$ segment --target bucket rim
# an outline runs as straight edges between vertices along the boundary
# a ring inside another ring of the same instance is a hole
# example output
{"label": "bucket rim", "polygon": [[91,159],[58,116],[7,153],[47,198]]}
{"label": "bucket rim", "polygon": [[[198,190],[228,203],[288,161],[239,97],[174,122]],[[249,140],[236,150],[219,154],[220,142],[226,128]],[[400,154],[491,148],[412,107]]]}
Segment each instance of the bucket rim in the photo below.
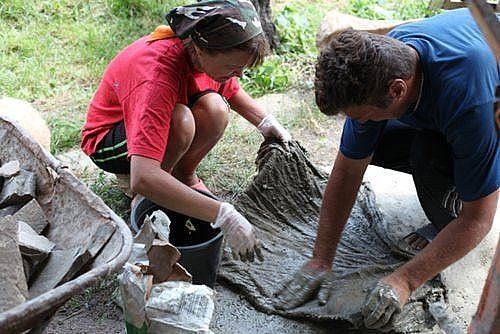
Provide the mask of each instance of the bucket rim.
{"label": "bucket rim", "polygon": [[218,231],[220,232],[215,236],[208,240],[198,244],[186,246],[177,246],[173,245],[179,250],[195,250],[193,249],[199,250],[200,248],[204,248],[217,241],[222,238],[223,238],[223,233],[222,231]]}
{"label": "bucket rim", "polygon": [[[179,250],[193,250],[207,247],[211,244],[217,241],[223,237],[223,232],[219,229],[221,228],[217,228],[213,230],[219,230],[219,232],[213,237],[203,242],[194,245],[180,246],[174,245]],[[140,229],[137,223],[136,218],[136,212],[140,205],[145,202],[149,202],[154,205],[162,208],[161,206],[146,198],[147,197],[142,197],[131,210],[130,219],[130,225],[136,234]],[[208,193],[201,191],[197,191],[217,200],[219,199],[211,194],[206,194]],[[209,221],[205,223],[210,225]]]}

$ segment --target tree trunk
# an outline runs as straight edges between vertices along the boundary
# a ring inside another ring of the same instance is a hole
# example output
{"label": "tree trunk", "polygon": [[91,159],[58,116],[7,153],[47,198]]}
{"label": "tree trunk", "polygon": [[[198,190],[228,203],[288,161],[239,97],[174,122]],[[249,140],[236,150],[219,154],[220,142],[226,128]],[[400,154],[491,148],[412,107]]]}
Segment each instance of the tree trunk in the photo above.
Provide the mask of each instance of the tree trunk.
{"label": "tree trunk", "polygon": [[269,43],[271,50],[276,50],[279,46],[279,40],[276,33],[276,29],[273,23],[272,18],[270,4],[270,0],[252,0],[252,4],[253,3],[259,15],[262,25],[265,34]]}

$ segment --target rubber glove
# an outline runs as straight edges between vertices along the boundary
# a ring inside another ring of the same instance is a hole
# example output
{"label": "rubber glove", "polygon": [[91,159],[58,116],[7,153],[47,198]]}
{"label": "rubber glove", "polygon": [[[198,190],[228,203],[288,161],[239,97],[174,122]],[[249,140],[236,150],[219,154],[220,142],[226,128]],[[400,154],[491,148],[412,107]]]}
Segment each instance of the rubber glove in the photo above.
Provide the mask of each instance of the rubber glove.
{"label": "rubber glove", "polygon": [[294,275],[290,281],[286,282],[281,290],[277,294],[278,300],[274,305],[277,309],[288,310],[299,306],[312,299],[317,292],[318,301],[319,305],[325,305],[328,301],[332,285],[333,277],[333,271],[324,271],[305,267],[301,267]]}
{"label": "rubber glove", "polygon": [[259,260],[263,262],[263,258],[259,244],[255,238],[253,226],[229,203],[224,202],[220,205],[215,222],[210,225],[214,228],[220,228],[230,244],[233,256],[236,260],[240,259],[244,261],[248,260],[253,262],[256,255]]}
{"label": "rubber glove", "polygon": [[362,310],[362,314],[364,318],[364,323],[367,328],[380,330],[385,332],[390,331],[392,324],[392,318],[396,315],[401,312],[401,307],[398,294],[397,293],[392,286],[386,283],[379,281],[375,287],[368,296]]}
{"label": "rubber glove", "polygon": [[264,137],[275,137],[283,141],[283,142],[287,142],[291,140],[291,136],[289,132],[283,127],[273,115],[268,115],[264,117],[257,127]]}

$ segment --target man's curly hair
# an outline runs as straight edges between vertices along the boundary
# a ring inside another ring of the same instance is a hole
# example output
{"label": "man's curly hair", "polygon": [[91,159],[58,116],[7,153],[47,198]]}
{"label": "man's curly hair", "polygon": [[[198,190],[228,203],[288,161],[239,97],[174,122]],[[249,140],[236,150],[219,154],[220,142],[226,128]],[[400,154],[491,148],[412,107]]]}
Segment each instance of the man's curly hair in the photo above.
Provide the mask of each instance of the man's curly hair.
{"label": "man's curly hair", "polygon": [[352,30],[346,30],[333,39],[319,56],[316,66],[315,91],[316,102],[321,112],[327,115],[334,115],[340,112],[343,108],[362,105],[371,105],[384,108],[391,104],[392,99],[388,94],[389,81],[396,78],[409,79],[413,74],[416,67],[416,58],[411,48],[398,40],[382,35]]}

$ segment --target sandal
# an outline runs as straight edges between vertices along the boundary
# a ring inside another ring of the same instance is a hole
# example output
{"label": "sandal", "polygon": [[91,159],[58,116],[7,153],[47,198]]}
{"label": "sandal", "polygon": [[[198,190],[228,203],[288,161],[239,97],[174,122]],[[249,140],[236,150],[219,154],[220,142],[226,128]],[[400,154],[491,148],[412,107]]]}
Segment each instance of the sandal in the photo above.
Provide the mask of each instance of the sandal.
{"label": "sandal", "polygon": [[393,245],[391,249],[391,253],[410,259],[412,258],[432,241],[438,233],[437,229],[431,224],[428,224],[407,235],[403,238],[395,245]]}

